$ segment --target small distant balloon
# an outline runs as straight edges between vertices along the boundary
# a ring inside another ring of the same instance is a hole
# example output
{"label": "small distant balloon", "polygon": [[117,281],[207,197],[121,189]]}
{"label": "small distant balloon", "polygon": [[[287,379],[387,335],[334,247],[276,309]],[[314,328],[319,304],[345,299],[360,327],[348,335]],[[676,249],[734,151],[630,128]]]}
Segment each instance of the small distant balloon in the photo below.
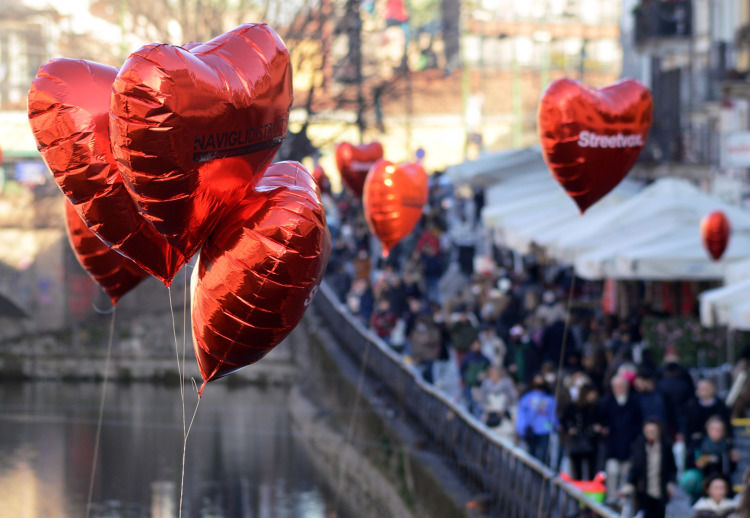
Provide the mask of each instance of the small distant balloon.
{"label": "small distant balloon", "polygon": [[335,154],[336,162],[343,182],[359,200],[362,196],[363,188],[367,174],[374,163],[383,158],[384,153],[382,145],[378,142],[374,142],[363,145],[355,146],[347,142],[342,142],[336,147]]}
{"label": "small distant balloon", "polygon": [[718,261],[722,257],[727,247],[731,231],[731,226],[728,219],[722,211],[714,211],[705,217],[701,223],[701,235],[704,246],[714,261]]}
{"label": "small distant balloon", "polygon": [[428,198],[428,180],[425,171],[419,163],[394,164],[385,160],[379,160],[368,173],[364,186],[363,205],[365,217],[373,234],[381,241],[384,257],[400,241],[410,233],[419,221]]}

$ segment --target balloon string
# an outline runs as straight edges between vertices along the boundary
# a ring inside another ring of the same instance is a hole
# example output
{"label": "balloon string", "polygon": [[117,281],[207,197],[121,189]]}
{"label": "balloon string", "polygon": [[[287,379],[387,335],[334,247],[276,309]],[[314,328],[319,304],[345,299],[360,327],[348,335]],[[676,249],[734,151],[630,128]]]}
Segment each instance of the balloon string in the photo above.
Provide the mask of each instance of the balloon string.
{"label": "balloon string", "polygon": [[[561,347],[557,370],[554,395],[555,405],[555,412],[559,411],[558,401],[562,380],[562,374],[569,326],[571,313],[571,309],[576,277],[574,269],[570,286],[566,309]],[[551,456],[551,449],[548,445],[545,457],[545,464],[549,464]],[[542,516],[542,503],[544,499],[540,497],[538,509],[538,516]],[[552,479],[549,480],[550,484],[552,484]]]}
{"label": "balloon string", "polygon": [[171,291],[171,287],[168,288],[170,310],[172,319],[172,323],[175,351],[180,391],[182,414],[183,446],[183,453],[181,469],[180,498],[179,496],[179,518],[182,518],[182,509],[184,484],[185,464],[185,457],[184,450],[187,439],[185,404],[184,385],[184,377],[180,360],[179,345],[176,330],[176,324]]}
{"label": "balloon string", "polygon": [[370,346],[369,341],[365,341],[365,351],[362,360],[358,377],[355,399],[345,441],[339,459],[337,478],[337,487],[335,493],[334,516],[338,516],[338,511],[342,482],[343,484],[343,476],[344,448],[352,442],[353,431],[357,416],[363,385]]}
{"label": "balloon string", "polygon": [[98,457],[103,418],[103,414],[107,388],[113,340],[116,312],[116,308],[114,305],[111,312],[112,316],[109,331],[109,336],[104,368],[103,383],[100,397],[97,423],[90,479],[86,509],[86,518],[90,516]]}
{"label": "balloon string", "polygon": [[[187,298],[188,272],[187,268],[184,268],[184,279],[183,302],[183,339],[182,362],[182,372],[185,373],[186,342],[187,336],[186,332],[187,320],[187,313],[188,309]],[[181,380],[183,395],[184,393],[184,376]]]}
{"label": "balloon string", "polygon": [[[187,446],[188,438],[197,414],[202,397],[198,397],[191,420],[184,434],[182,456],[182,470],[180,486],[180,492],[179,515],[180,518],[182,517],[182,508],[184,489],[184,482]],[[198,389],[195,380],[191,378],[194,390],[198,393]]]}

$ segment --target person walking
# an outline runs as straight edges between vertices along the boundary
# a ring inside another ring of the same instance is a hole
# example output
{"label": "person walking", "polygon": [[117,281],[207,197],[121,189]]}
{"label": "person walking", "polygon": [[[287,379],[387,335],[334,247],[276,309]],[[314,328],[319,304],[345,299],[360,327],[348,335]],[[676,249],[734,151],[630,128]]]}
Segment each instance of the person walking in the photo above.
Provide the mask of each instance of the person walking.
{"label": "person walking", "polygon": [[643,426],[642,434],[636,440],[632,447],[628,477],[628,483],[623,489],[621,493],[635,495],[635,507],[637,511],[643,513],[643,518],[665,518],[667,502],[673,494],[676,486],[676,467],[670,444],[662,430],[662,424],[656,419],[647,419]]}
{"label": "person walking", "polygon": [[582,480],[592,480],[595,474],[598,436],[596,431],[599,420],[599,407],[598,395],[595,388],[588,383],[580,388],[575,402],[568,405],[563,415],[561,424],[566,435],[566,447],[571,465],[571,475],[573,479]]}
{"label": "person walking", "polygon": [[630,448],[640,432],[642,423],[641,411],[635,394],[631,393],[629,383],[626,378],[619,376],[614,376],[611,381],[612,392],[603,398],[600,407],[600,420],[601,424],[598,430],[604,438],[605,446],[605,469],[607,476],[607,489],[606,500],[608,504],[615,504],[617,499],[617,491],[624,483],[630,468]]}
{"label": "person walking", "polygon": [[536,374],[532,379],[531,388],[520,400],[517,412],[516,425],[516,434],[525,441],[531,454],[543,463],[547,463],[547,457],[550,435],[557,425],[557,420],[555,408],[556,404],[554,397],[548,391],[544,378],[541,374]]}

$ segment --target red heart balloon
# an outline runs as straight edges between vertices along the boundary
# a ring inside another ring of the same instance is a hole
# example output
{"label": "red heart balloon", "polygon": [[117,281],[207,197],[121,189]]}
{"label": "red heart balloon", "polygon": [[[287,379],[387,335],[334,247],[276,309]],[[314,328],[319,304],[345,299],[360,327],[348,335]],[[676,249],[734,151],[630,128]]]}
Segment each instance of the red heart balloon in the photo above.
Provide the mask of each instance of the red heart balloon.
{"label": "red heart balloon", "polygon": [[310,173],[297,162],[281,162],[268,168],[252,193],[223,220],[202,248],[192,281],[192,320],[195,352],[203,379],[207,382],[221,377],[259,360],[292,331],[300,320],[318,287],[328,260],[331,242],[318,189]]}
{"label": "red heart balloon", "polygon": [[380,160],[372,168],[365,179],[363,198],[364,213],[373,234],[378,237],[383,247],[383,255],[387,256],[393,246],[410,233],[421,217],[428,198],[428,177],[419,163],[409,163],[397,165],[385,160]]}
{"label": "red heart balloon", "polygon": [[720,260],[727,247],[731,231],[731,227],[728,219],[722,211],[714,211],[705,217],[701,223],[701,235],[704,246],[714,260]]}
{"label": "red heart balloon", "polygon": [[74,207],[70,202],[66,200],[65,205],[66,226],[70,243],[80,264],[89,274],[104,290],[109,296],[114,306],[125,292],[126,293],[147,277],[148,273],[143,270],[135,263],[124,256],[112,250],[95,235],[91,232]]}
{"label": "red heart balloon", "polygon": [[68,59],[55,59],[41,66],[28,94],[28,114],[31,127],[40,151],[60,188],[92,231],[113,249],[123,254],[168,285],[185,261],[182,255],[168,243],[138,212],[124,185],[110,147],[108,123],[108,111],[112,84],[117,72],[115,68],[92,62]]}
{"label": "red heart balloon", "polygon": [[330,181],[324,170],[320,164],[316,164],[313,170],[312,175],[321,192],[330,193]]}
{"label": "red heart balloon", "polygon": [[383,146],[378,142],[373,142],[369,144],[356,146],[346,142],[338,145],[335,151],[336,164],[341,176],[343,182],[355,195],[359,200],[362,196],[364,183],[368,172],[374,163],[383,158]]}
{"label": "red heart balloon", "polygon": [[652,100],[649,90],[636,80],[625,80],[598,90],[590,88],[570,79],[561,79],[552,83],[543,95],[538,114],[538,128],[544,157],[554,177],[573,199],[582,213],[611,190],[623,179],[637,159],[645,144],[652,121]]}
{"label": "red heart balloon", "polygon": [[252,24],[239,27],[191,50],[165,44],[147,45],[131,55],[120,70],[114,82],[110,110],[110,126],[114,154],[121,166],[121,171],[132,197],[148,221],[188,258],[194,254],[219,221],[252,190],[254,182],[271,161],[286,135],[288,117],[292,99],[291,71],[288,51],[277,34],[265,24]]}

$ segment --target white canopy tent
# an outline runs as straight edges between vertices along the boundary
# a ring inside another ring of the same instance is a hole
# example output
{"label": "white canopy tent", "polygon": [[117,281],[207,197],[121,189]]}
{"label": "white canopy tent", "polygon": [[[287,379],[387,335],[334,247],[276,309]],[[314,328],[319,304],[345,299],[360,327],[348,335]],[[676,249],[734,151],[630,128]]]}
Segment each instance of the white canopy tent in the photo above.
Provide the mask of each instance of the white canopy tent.
{"label": "white canopy tent", "polygon": [[[577,274],[588,279],[644,279],[668,281],[721,279],[728,271],[737,277],[743,273],[733,267],[744,259],[750,260],[750,212],[734,207],[702,191],[687,181],[679,178],[663,178],[644,188],[641,183],[627,178],[582,216],[575,204],[549,173],[538,149],[526,149],[456,166],[453,175],[468,179],[482,175],[499,180],[487,189],[482,217],[485,226],[492,229],[499,242],[521,253],[528,253],[534,244],[543,247],[548,255],[562,263],[575,265]],[[710,211],[723,210],[733,226],[729,247],[721,262],[712,261],[703,246],[700,236],[700,222]],[[749,266],[744,275],[750,278]]]}
{"label": "white canopy tent", "polygon": [[[682,179],[666,178],[656,182],[619,206],[593,217],[578,232],[560,236],[549,248],[550,254],[564,259],[575,258],[576,272],[584,278],[597,279],[608,277],[619,279],[680,280],[705,280],[722,278],[727,264],[737,260],[750,257],[750,213],[729,205],[701,191]],[[733,231],[729,246],[721,263],[712,261],[703,246],[700,235],[700,221],[710,212],[718,209],[724,211],[731,222]]]}
{"label": "white canopy tent", "polygon": [[598,248],[602,243],[623,237],[641,233],[659,226],[666,228],[677,227],[688,227],[697,223],[707,213],[718,208],[726,209],[727,205],[704,193],[685,180],[674,178],[664,178],[655,182],[616,207],[609,210],[591,214],[574,233],[562,234],[548,246],[549,254],[562,260],[571,262],[579,255]]}
{"label": "white canopy tent", "polygon": [[616,205],[631,197],[640,190],[641,186],[638,182],[626,180],[594,206],[583,217],[573,201],[542,164],[539,170],[495,185],[489,189],[486,197],[487,205],[483,211],[482,218],[485,226],[496,230],[495,234],[503,244],[521,253],[528,253],[532,244],[544,245],[564,232],[575,232],[585,219]]}
{"label": "white canopy tent", "polygon": [[530,171],[537,170],[545,165],[539,148],[533,147],[519,150],[505,151],[484,155],[476,160],[465,162],[447,167],[445,173],[455,185],[468,184],[487,186],[511,179]]}
{"label": "white canopy tent", "polygon": [[620,279],[671,280],[719,280],[724,278],[726,266],[731,261],[750,257],[750,235],[746,233],[735,233],[732,237],[729,245],[720,261],[713,261],[704,247],[700,236],[698,224],[691,233],[685,233],[681,236],[669,236],[668,240],[656,242],[618,253],[614,269],[609,276]]}
{"label": "white canopy tent", "polygon": [[736,261],[728,265],[727,266],[725,272],[725,284],[730,284],[742,281],[743,280],[750,279],[750,259],[746,259],[748,260]]}
{"label": "white canopy tent", "polygon": [[725,325],[735,329],[750,330],[750,279],[723,287],[703,292],[700,296],[700,314],[702,324],[706,326]]}
{"label": "white canopy tent", "polygon": [[672,228],[654,227],[643,232],[621,237],[604,243],[598,248],[582,254],[575,258],[575,269],[578,276],[587,279],[601,279],[613,276],[615,271],[615,261],[618,253],[626,251],[635,246],[642,246],[657,241],[662,241],[668,238]]}

